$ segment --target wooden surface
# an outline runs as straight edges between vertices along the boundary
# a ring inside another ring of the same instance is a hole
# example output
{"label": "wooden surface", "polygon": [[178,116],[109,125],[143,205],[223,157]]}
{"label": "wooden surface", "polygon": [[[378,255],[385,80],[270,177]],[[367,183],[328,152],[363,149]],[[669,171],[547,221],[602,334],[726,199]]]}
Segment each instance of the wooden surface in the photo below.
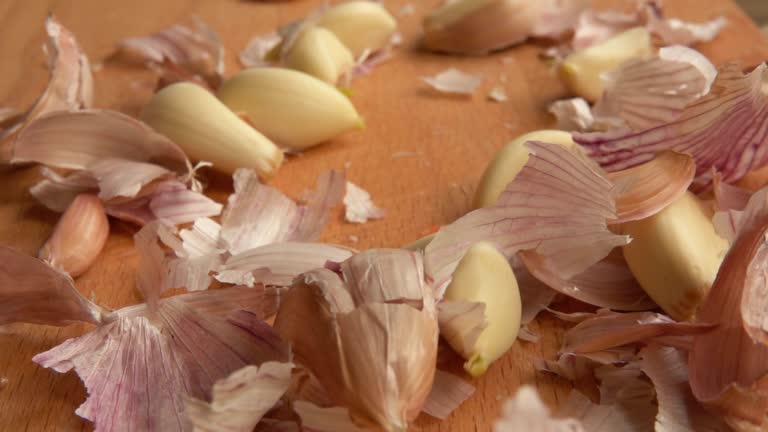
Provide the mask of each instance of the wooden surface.
{"label": "wooden surface", "polygon": [[[322,170],[348,167],[348,178],[370,191],[376,203],[388,210],[387,218],[362,225],[345,224],[338,212],[323,239],[360,248],[398,246],[415,239],[432,226],[449,222],[466,212],[476,183],[486,163],[503,144],[522,132],[553,125],[545,110],[548,103],[567,94],[548,68],[537,57],[541,47],[529,44],[483,58],[460,58],[429,54],[417,51],[420,17],[440,0],[412,0],[416,15],[397,16],[406,0],[388,0],[386,4],[397,17],[406,40],[394,59],[353,83],[355,105],[365,118],[368,129],[341,137],[299,156],[289,158],[273,183],[294,197],[310,186]],[[227,48],[227,73],[239,70],[235,57],[250,37],[305,14],[320,2],[306,0],[266,3],[226,0],[0,0],[0,104],[24,108],[36,98],[48,79],[40,46],[43,41],[43,20],[50,10],[76,35],[93,63],[108,57],[115,41],[124,37],[149,33],[197,14],[219,32]],[[91,425],[73,413],[85,399],[86,394],[75,373],[62,375],[33,365],[31,357],[87,330],[83,324],[61,329],[27,325],[16,325],[0,330],[0,376],[8,379],[0,394],[0,431],[91,430]],[[538,386],[546,403],[553,406],[571,390],[567,383],[534,372],[532,360],[555,354],[563,328],[551,318],[543,315],[532,327],[543,335],[540,344],[519,343],[483,377],[473,381],[478,392],[444,423],[422,415],[412,430],[429,431],[488,431],[503,402],[522,382]],[[32,201],[26,190],[38,178],[36,168],[0,172],[0,243],[33,254],[43,244],[58,216]],[[730,0],[666,0],[669,15],[698,21],[724,14],[731,24],[715,42],[699,48],[717,64],[736,59],[753,66],[768,57],[768,51],[756,28]],[[136,227],[114,221],[108,245],[96,265],[76,281],[79,289],[105,307],[116,308],[140,301],[133,285],[136,260],[131,238]],[[153,90],[152,76],[143,70],[108,64],[96,74],[97,104],[136,115]],[[418,78],[436,73],[450,66],[485,76],[483,85],[473,98],[453,97],[432,93]],[[210,195],[222,200],[232,189],[229,178],[205,172],[211,184]],[[486,101],[487,90],[502,80],[510,99],[502,104]],[[357,236],[360,242],[352,243],[349,236]]]}

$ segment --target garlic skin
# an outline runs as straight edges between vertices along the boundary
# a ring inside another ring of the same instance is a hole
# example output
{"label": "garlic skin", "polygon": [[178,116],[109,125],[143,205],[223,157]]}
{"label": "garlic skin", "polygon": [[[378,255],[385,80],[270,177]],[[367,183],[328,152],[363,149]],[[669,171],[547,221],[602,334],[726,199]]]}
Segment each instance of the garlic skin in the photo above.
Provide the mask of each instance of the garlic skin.
{"label": "garlic skin", "polygon": [[601,75],[619,67],[622,63],[635,58],[643,58],[650,57],[653,53],[652,41],[650,32],[644,27],[636,27],[614,36],[600,43],[573,53],[566,57],[559,69],[559,75],[568,88],[577,95],[591,102],[599,100],[603,92],[603,81]]}
{"label": "garlic skin", "polygon": [[458,0],[447,2],[426,17],[423,24],[424,30],[423,42],[426,48],[436,51],[460,54],[483,54],[525,41],[530,36],[534,24],[547,2],[543,0],[533,1],[507,0]]}
{"label": "garlic skin", "polygon": [[633,240],[629,245],[623,247],[624,256],[632,273],[649,296],[671,317],[677,320],[688,320],[694,317],[698,307],[706,296],[714,281],[729,246],[728,242],[717,235],[711,220],[711,215],[691,192],[686,192],[683,196],[660,212],[648,218],[623,224],[617,228],[623,234],[629,234]]}
{"label": "garlic skin", "polygon": [[469,351],[465,347],[453,346],[467,361],[464,365],[465,370],[474,377],[481,375],[486,371],[490,364],[506,353],[516,340],[520,328],[522,310],[519,289],[515,276],[506,258],[491,243],[479,242],[469,248],[459,263],[445,292],[444,301],[464,301],[485,303],[486,325]]}
{"label": "garlic skin", "polygon": [[402,248],[405,249],[415,251],[423,251],[434,238],[438,233],[432,233],[403,246]]}
{"label": "garlic skin", "polygon": [[218,95],[222,102],[233,111],[245,115],[252,126],[280,145],[295,151],[300,151],[328,140],[348,131],[362,128],[364,123],[349,99],[336,88],[316,78],[301,72],[282,68],[255,68],[238,73],[224,83],[220,89]]}
{"label": "garlic skin", "polygon": [[397,23],[393,16],[379,3],[366,0],[358,0],[338,4],[327,10],[319,19],[316,24],[333,32],[338,38],[351,52],[354,58],[358,58],[366,51],[377,51],[387,46],[397,27]]}
{"label": "garlic skin", "polygon": [[142,114],[142,120],[151,127],[169,138],[181,147],[191,159],[213,162],[214,168],[230,174],[239,168],[252,168],[258,172],[261,177],[267,179],[273,177],[283,160],[283,153],[277,146],[231,111],[204,88],[188,82],[180,82],[166,87],[154,95]]}
{"label": "garlic skin", "polygon": [[557,130],[540,130],[527,133],[516,138],[504,146],[496,155],[486,168],[476,190],[473,204],[474,208],[492,207],[506,187],[518,174],[528,160],[530,152],[525,143],[529,141],[539,141],[554,144],[558,144],[569,149],[576,147],[570,133]]}
{"label": "garlic skin", "polygon": [[332,32],[322,27],[312,27],[303,31],[290,48],[283,58],[282,64],[286,67],[304,72],[330,84],[335,84],[341,76],[349,71],[356,64],[352,54]]}
{"label": "garlic skin", "polygon": [[74,278],[84,273],[94,262],[104,247],[109,234],[109,224],[105,210],[101,201],[96,195],[88,194],[80,194],[72,202],[57,223],[51,236],[39,251],[38,257],[53,267],[67,273]]}

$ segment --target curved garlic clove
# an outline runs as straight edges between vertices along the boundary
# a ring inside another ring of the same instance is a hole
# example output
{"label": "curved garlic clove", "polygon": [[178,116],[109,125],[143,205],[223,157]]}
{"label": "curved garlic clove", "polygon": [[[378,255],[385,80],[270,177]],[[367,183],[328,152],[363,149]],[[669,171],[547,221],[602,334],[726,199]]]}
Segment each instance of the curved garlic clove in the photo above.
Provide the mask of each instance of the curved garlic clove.
{"label": "curved garlic clove", "polygon": [[237,168],[253,168],[264,178],[272,178],[283,161],[283,153],[271,141],[241,119],[218,100],[210,92],[195,84],[181,82],[169,86],[156,93],[142,114],[142,120],[154,129],[166,136],[179,145],[191,159],[212,162],[215,168],[232,174]]}
{"label": "curved garlic clove", "polygon": [[330,84],[335,84],[342,75],[354,67],[355,61],[351,53],[331,31],[321,27],[312,27],[303,31],[284,56],[282,64],[286,67],[306,73]]}
{"label": "curved garlic clove", "polygon": [[352,53],[355,58],[359,57],[366,51],[377,51],[387,46],[397,27],[396,19],[379,3],[366,0],[358,0],[342,3],[334,6],[327,10],[318,20],[316,24],[333,32],[338,38]]}
{"label": "curved garlic clove", "polygon": [[530,150],[524,145],[528,141],[539,141],[547,143],[558,144],[570,149],[576,146],[569,132],[554,130],[541,130],[524,134],[516,138],[502,148],[486,168],[480,181],[474,197],[474,208],[488,207],[494,205],[500,195],[506,187],[516,176],[528,160]]}
{"label": "curved garlic clove", "polygon": [[345,132],[364,127],[363,121],[348,98],[334,87],[318,79],[304,73],[282,68],[255,68],[238,73],[222,85],[218,95],[222,102],[233,111],[243,113],[254,127],[279,144],[293,150],[303,150],[335,137]]}
{"label": "curved garlic clove", "polygon": [[429,49],[436,51],[464,54],[483,54],[525,41],[530,35],[537,18],[542,12],[543,0],[534,1],[506,0],[458,0],[447,2],[424,19],[424,45]]}
{"label": "curved garlic clove", "polygon": [[617,68],[623,63],[632,59],[650,57],[653,53],[653,49],[650,32],[644,27],[636,27],[621,33],[595,45],[568,55],[560,66],[559,75],[568,88],[577,95],[586,99],[591,102],[596,102],[601,96],[603,92],[603,85],[602,74]]}
{"label": "curved garlic clove", "polygon": [[94,262],[104,247],[109,234],[109,224],[105,210],[101,201],[96,195],[88,194],[80,194],[71,203],[58,222],[51,236],[40,250],[38,256],[53,267],[67,273],[74,278],[85,272]]}
{"label": "curved garlic clove", "polygon": [[459,263],[445,292],[444,301],[455,302],[475,302],[484,304],[486,324],[477,337],[469,346],[449,340],[451,344],[467,361],[464,365],[465,370],[475,377],[483,374],[491,363],[501,357],[515,342],[521,323],[521,300],[518,285],[514,274],[506,258],[491,243],[481,242],[469,248]]}
{"label": "curved garlic clove", "polygon": [[699,305],[706,296],[713,283],[729,246],[727,241],[717,235],[711,220],[711,215],[691,192],[686,192],[683,196],[660,212],[648,218],[619,225],[617,229],[633,238],[629,245],[623,247],[623,253],[630,269],[642,287],[655,302],[671,317],[678,320],[687,320],[693,318]]}

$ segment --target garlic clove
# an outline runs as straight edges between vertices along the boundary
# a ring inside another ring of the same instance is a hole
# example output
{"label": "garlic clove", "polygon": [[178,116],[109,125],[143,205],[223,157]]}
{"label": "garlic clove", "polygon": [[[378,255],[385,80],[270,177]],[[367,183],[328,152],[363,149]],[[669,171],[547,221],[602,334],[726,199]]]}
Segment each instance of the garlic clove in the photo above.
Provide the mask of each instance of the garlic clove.
{"label": "garlic clove", "polygon": [[279,144],[293,150],[303,150],[344,133],[364,126],[363,121],[348,98],[334,87],[316,78],[301,72],[282,68],[255,68],[238,73],[223,84],[218,94],[223,103],[233,111],[243,113],[254,127]]}
{"label": "garlic clove", "polygon": [[524,134],[516,138],[501,149],[487,167],[480,181],[474,197],[474,208],[489,207],[495,204],[498,198],[507,186],[516,176],[528,160],[530,150],[524,145],[528,141],[539,141],[547,143],[558,144],[570,149],[576,146],[569,132],[554,130],[541,130]]}
{"label": "garlic clove", "polygon": [[625,62],[635,58],[645,58],[653,55],[653,49],[650,32],[643,27],[636,27],[621,33],[593,46],[573,53],[566,57],[560,66],[559,73],[561,78],[568,88],[577,95],[586,99],[591,102],[596,102],[601,96],[603,92],[603,83],[602,74],[615,69]]}
{"label": "garlic clove", "polygon": [[458,0],[447,2],[424,19],[424,45],[429,49],[436,51],[464,54],[483,54],[525,41],[532,33],[538,18],[547,7],[546,2],[541,0],[535,2],[514,0]]}
{"label": "garlic clove", "polygon": [[366,51],[377,51],[387,46],[397,27],[397,22],[380,3],[366,0],[357,0],[339,4],[327,10],[317,21],[317,25],[326,28],[335,34],[338,38],[351,52],[354,58],[358,58]]}
{"label": "garlic clove", "polygon": [[[468,361],[463,365],[466,371],[476,377],[483,374],[491,363],[501,357],[515,342],[521,323],[521,300],[518,285],[514,274],[506,258],[491,243],[479,242],[469,248],[459,263],[445,292],[444,301],[451,302],[475,302],[484,304],[486,325],[480,332],[475,341],[468,346],[448,340],[451,345]],[[441,333],[443,330],[443,322],[441,322]]]}
{"label": "garlic clove", "polygon": [[335,84],[342,75],[348,71],[355,65],[355,61],[351,53],[331,31],[321,27],[312,27],[303,31],[290,48],[283,58],[282,64],[286,67],[304,72],[330,84]]}
{"label": "garlic clove", "polygon": [[241,119],[206,90],[198,85],[183,82],[171,85],[156,93],[142,114],[142,120],[150,126],[175,142],[193,159],[212,162],[215,168],[232,173],[238,168],[253,168],[264,178],[272,178],[283,161],[283,154],[271,141]]}
{"label": "garlic clove", "polygon": [[72,202],[62,215],[51,236],[40,250],[38,257],[57,269],[65,272],[74,278],[85,272],[94,262],[104,247],[109,234],[109,224],[105,210],[101,201],[96,195],[88,194],[80,194]]}
{"label": "garlic clove", "polygon": [[712,285],[729,247],[728,242],[717,235],[711,220],[711,215],[691,192],[686,193],[660,212],[648,218],[619,225],[617,229],[633,238],[632,242],[623,248],[624,255],[630,269],[642,287],[655,302],[671,317],[677,320],[687,320],[693,318],[699,305],[703,301]]}

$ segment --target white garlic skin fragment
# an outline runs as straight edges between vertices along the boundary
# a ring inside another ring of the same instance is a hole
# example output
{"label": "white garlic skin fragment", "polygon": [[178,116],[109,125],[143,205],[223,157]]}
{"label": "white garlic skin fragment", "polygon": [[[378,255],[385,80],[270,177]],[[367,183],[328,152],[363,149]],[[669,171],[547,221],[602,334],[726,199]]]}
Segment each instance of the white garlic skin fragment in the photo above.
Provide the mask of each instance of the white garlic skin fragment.
{"label": "white garlic skin fragment", "polygon": [[614,36],[600,43],[568,55],[560,66],[559,75],[568,88],[575,94],[591,102],[596,102],[601,96],[603,92],[602,74],[615,69],[625,62],[632,59],[650,57],[653,53],[652,41],[650,32],[643,27],[636,27]]}
{"label": "white garlic skin fragment", "polygon": [[647,294],[670,316],[677,320],[688,320],[694,317],[697,309],[706,296],[714,281],[729,246],[727,241],[717,235],[711,220],[711,216],[696,196],[687,191],[683,196],[660,212],[648,218],[623,224],[618,227],[619,232],[632,236],[632,242],[623,248],[624,256],[633,274]]}
{"label": "white garlic skin fragment", "polygon": [[558,144],[570,149],[576,147],[570,133],[557,130],[540,130],[521,135],[504,146],[496,155],[486,168],[480,181],[474,197],[474,208],[488,207],[494,205],[499,197],[506,187],[516,176],[527,162],[529,157],[529,148],[524,144],[528,141],[539,141],[547,143]]}
{"label": "white garlic skin fragment", "polygon": [[80,194],[74,199],[58,221],[51,236],[40,250],[38,256],[52,267],[67,273],[73,278],[82,274],[93,264],[105,245],[109,234],[109,222],[102,202],[96,195],[88,194]]}
{"label": "white garlic skin fragment", "polygon": [[310,27],[302,32],[283,57],[282,64],[286,67],[306,73],[330,84],[335,84],[341,76],[349,71],[356,64],[352,54],[339,40],[333,33],[323,27]]}
{"label": "white garlic skin fragment", "polygon": [[480,333],[471,352],[460,352],[467,360],[463,368],[474,377],[484,374],[490,364],[506,353],[516,340],[521,324],[521,300],[518,286],[514,273],[507,260],[491,243],[479,242],[469,248],[455,270],[451,282],[446,290],[444,299],[448,301],[463,301],[484,303],[487,326]]}
{"label": "white garlic skin fragment", "polygon": [[379,3],[366,0],[358,0],[338,4],[332,7],[321,16],[316,24],[333,32],[338,38],[351,52],[354,58],[358,58],[367,50],[374,52],[387,46],[397,27],[397,23],[393,16]]}
{"label": "white garlic skin fragment", "polygon": [[222,102],[233,111],[244,115],[252,126],[282,147],[296,151],[300,151],[328,140],[344,133],[365,127],[363,121],[348,98],[336,88],[314,77],[294,70],[282,68],[255,68],[240,72],[225,82],[219,90],[218,95]]}
{"label": "white garlic skin fragment", "polygon": [[169,138],[181,147],[190,158],[213,163],[214,168],[231,174],[238,168],[254,168],[262,178],[272,178],[283,161],[283,152],[268,139],[236,115],[207,90],[192,83],[182,82],[168,86],[156,93],[142,114],[142,120],[154,129]]}

